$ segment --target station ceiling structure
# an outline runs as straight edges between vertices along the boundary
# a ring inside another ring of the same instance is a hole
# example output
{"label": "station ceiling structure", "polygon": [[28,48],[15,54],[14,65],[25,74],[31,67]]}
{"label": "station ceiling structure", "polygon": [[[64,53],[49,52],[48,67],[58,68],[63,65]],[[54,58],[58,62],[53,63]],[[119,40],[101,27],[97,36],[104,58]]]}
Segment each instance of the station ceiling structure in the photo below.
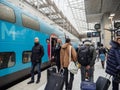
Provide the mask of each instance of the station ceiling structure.
{"label": "station ceiling structure", "polygon": [[115,15],[113,19],[115,20],[119,20],[120,18],[120,0],[84,0],[85,2],[85,6],[86,12],[87,22],[89,23],[96,22],[100,22],[104,14],[109,13],[107,14],[111,14],[114,13]]}
{"label": "station ceiling structure", "polygon": [[87,26],[86,16],[85,7],[84,0],[67,0],[68,2],[68,4],[71,9],[75,22],[77,26],[77,30],[80,32],[88,30],[88,24]]}
{"label": "station ceiling structure", "polygon": [[63,13],[62,10],[61,12],[59,8],[58,10],[58,8],[54,2],[53,0],[23,0],[23,2],[25,2],[29,4],[35,8],[39,11],[44,15],[46,16],[51,20],[55,22],[55,24],[56,24],[68,31],[78,37],[79,37],[79,33],[76,29],[71,23],[68,19]]}

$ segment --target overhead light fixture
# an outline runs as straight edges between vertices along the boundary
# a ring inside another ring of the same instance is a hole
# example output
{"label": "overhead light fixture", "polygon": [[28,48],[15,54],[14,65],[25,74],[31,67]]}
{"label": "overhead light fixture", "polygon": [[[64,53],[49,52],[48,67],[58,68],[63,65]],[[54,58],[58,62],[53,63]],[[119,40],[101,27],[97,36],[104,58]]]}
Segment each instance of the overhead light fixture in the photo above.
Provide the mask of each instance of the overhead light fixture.
{"label": "overhead light fixture", "polygon": [[115,13],[113,13],[109,15],[111,16],[109,17],[114,17],[115,15]]}
{"label": "overhead light fixture", "polygon": [[109,16],[108,19],[112,19],[114,17]]}
{"label": "overhead light fixture", "polygon": [[114,13],[110,14],[111,15],[107,18],[109,19],[112,19],[115,15],[115,13]]}

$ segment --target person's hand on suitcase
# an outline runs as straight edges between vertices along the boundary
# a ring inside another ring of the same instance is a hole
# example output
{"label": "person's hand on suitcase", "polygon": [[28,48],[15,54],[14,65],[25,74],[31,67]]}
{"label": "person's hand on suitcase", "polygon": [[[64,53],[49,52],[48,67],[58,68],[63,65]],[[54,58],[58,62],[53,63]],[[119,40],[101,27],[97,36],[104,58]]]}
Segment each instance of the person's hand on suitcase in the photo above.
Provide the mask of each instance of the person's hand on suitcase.
{"label": "person's hand on suitcase", "polygon": [[86,68],[88,71],[90,69],[90,65],[87,65]]}

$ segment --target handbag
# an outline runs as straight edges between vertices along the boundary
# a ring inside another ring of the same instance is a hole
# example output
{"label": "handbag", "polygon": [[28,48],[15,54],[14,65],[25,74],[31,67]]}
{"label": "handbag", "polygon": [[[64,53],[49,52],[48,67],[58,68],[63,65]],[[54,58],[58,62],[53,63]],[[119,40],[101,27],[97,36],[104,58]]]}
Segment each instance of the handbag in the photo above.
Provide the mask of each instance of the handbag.
{"label": "handbag", "polygon": [[76,62],[72,61],[71,58],[71,47],[70,45],[69,54],[69,62],[70,62],[68,66],[68,70],[73,74],[77,74],[78,70],[78,68],[76,64]]}

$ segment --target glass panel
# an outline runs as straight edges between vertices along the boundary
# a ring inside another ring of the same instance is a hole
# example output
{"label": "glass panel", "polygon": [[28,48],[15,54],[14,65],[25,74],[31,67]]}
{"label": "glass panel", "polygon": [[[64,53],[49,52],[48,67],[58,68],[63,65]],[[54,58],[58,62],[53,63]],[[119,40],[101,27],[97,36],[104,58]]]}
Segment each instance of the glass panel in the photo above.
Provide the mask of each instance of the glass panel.
{"label": "glass panel", "polygon": [[13,52],[0,52],[0,69],[7,68],[15,65],[15,53]]}
{"label": "glass panel", "polygon": [[30,62],[31,58],[31,56],[32,52],[30,51],[24,51],[23,54],[23,58],[22,62],[25,63],[26,63]]}
{"label": "glass panel", "polygon": [[36,20],[26,15],[22,14],[22,18],[23,26],[24,26],[28,28],[35,29],[33,30],[38,30],[39,32],[40,29],[39,22]]}
{"label": "glass panel", "polygon": [[3,20],[8,21],[14,23],[15,21],[15,17],[14,10],[11,8],[2,4],[0,4],[0,19]]}

